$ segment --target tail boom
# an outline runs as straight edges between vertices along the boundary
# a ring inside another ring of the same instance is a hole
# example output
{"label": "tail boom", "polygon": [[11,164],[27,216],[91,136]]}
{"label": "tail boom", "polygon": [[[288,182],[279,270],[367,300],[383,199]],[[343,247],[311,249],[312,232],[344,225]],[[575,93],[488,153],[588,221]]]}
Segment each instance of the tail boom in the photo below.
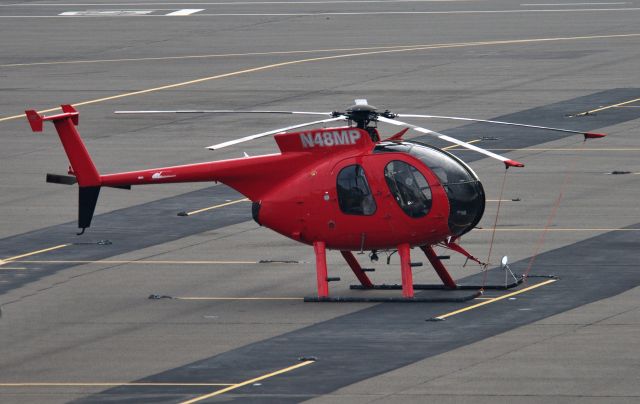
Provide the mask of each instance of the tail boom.
{"label": "tail boom", "polygon": [[[25,111],[30,125],[34,132],[42,132],[44,120],[53,122],[71,164],[72,172],[79,186],[79,205],[78,226],[83,230],[90,226],[101,186],[127,188],[134,185],[170,183],[219,181],[237,190],[252,200],[257,200],[272,189],[274,181],[291,176],[294,169],[309,164],[309,152],[301,151],[209,162],[100,175],[91,158],[76,128],[78,121],[78,113],[71,105],[63,105],[61,114],[46,117],[33,110]],[[73,177],[49,175],[49,182],[73,184]]]}

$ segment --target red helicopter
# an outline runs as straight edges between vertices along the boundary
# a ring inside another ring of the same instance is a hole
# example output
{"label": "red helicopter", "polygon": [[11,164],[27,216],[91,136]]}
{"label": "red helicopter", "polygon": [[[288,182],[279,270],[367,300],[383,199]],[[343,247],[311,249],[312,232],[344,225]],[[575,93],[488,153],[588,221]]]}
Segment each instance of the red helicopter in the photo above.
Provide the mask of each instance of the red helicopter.
{"label": "red helicopter", "polygon": [[[252,216],[256,222],[294,240],[313,246],[315,251],[318,296],[307,300],[323,301],[416,301],[412,276],[411,248],[420,247],[448,290],[458,287],[433,249],[438,244],[483,265],[456,241],[476,226],[484,214],[485,194],[479,178],[468,165],[454,155],[434,146],[402,139],[409,128],[502,161],[506,167],[524,167],[521,163],[434,131],[397,120],[397,117],[449,119],[525,127],[581,134],[587,139],[606,136],[601,134],[498,121],[428,115],[395,114],[388,111],[380,112],[364,100],[356,100],[356,104],[342,112],[198,110],[167,111],[116,111],[116,113],[266,113],[323,115],[327,118],[274,130],[211,146],[212,150],[273,134],[281,153],[266,155],[102,175],[97,170],[77,130],[79,114],[71,105],[62,105],[62,114],[45,117],[33,110],[25,111],[33,132],[43,131],[43,121],[53,121],[71,165],[69,176],[48,174],[47,182],[79,185],[79,236],[90,226],[101,186],[131,189],[133,185],[212,181],[221,182],[237,190],[252,201]],[[377,289],[351,251],[370,251],[371,259],[376,260],[378,251],[398,251],[400,259],[402,298],[368,299],[329,297],[328,282],[338,279],[327,276],[326,249],[339,250],[364,289]],[[399,132],[381,141],[377,128],[378,121],[405,127]],[[345,126],[285,133],[291,129],[346,120]]]}

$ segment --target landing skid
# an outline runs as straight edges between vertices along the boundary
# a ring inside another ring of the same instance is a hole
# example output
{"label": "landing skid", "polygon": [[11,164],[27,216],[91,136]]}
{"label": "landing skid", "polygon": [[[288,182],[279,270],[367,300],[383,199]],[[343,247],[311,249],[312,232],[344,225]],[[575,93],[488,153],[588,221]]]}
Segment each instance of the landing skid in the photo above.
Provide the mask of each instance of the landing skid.
{"label": "landing skid", "polygon": [[[357,303],[460,303],[472,300],[482,295],[481,291],[467,295],[458,297],[443,297],[439,298],[417,297],[320,297],[312,296],[304,298],[304,302],[333,302],[338,303],[342,302]],[[387,288],[390,289],[402,289],[401,285],[385,285],[387,286],[399,286],[396,288]],[[386,289],[384,288],[376,288],[374,284],[374,288],[357,288],[360,289]],[[380,286],[386,286],[384,285],[377,285]]]}
{"label": "landing skid", "polygon": [[[523,277],[519,277],[516,281],[508,284],[496,285],[457,285],[453,288],[445,285],[435,284],[414,284],[413,287],[414,290],[476,290],[506,290],[514,288],[523,283],[524,279]],[[401,290],[403,285],[395,284],[379,284],[377,285],[368,286],[360,285],[350,285],[350,289],[355,290]]]}

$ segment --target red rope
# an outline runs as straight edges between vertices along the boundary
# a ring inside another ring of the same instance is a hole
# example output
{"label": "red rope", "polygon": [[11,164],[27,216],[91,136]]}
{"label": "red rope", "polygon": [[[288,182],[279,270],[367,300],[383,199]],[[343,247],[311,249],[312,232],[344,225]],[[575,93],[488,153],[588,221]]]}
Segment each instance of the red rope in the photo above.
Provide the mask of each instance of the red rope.
{"label": "red rope", "polygon": [[[577,153],[575,157],[573,158],[571,163],[565,174],[563,182],[560,188],[558,196],[549,215],[545,226],[535,246],[534,251],[527,268],[523,276],[526,279],[529,274],[538,255],[545,241],[546,235],[556,216],[564,196],[565,190],[569,183],[573,175],[573,171],[577,162],[583,153]],[[586,141],[586,140],[581,143],[580,147],[582,148]]]}

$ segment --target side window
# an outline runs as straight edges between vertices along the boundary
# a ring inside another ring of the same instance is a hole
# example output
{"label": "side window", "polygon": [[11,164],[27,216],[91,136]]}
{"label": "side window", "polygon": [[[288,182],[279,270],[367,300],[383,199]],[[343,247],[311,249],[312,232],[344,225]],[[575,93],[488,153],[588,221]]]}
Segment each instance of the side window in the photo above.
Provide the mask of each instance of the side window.
{"label": "side window", "polygon": [[415,218],[423,217],[430,211],[432,202],[432,197],[430,188],[424,176],[413,166],[402,161],[395,160],[388,163],[385,169],[385,180],[392,194],[399,205],[408,216]]}
{"label": "side window", "polygon": [[376,205],[370,189],[366,179],[364,171],[362,167],[358,165],[351,165],[342,169],[339,173],[337,179],[337,192],[340,209],[346,214],[359,215],[371,215],[375,213],[376,209]]}

